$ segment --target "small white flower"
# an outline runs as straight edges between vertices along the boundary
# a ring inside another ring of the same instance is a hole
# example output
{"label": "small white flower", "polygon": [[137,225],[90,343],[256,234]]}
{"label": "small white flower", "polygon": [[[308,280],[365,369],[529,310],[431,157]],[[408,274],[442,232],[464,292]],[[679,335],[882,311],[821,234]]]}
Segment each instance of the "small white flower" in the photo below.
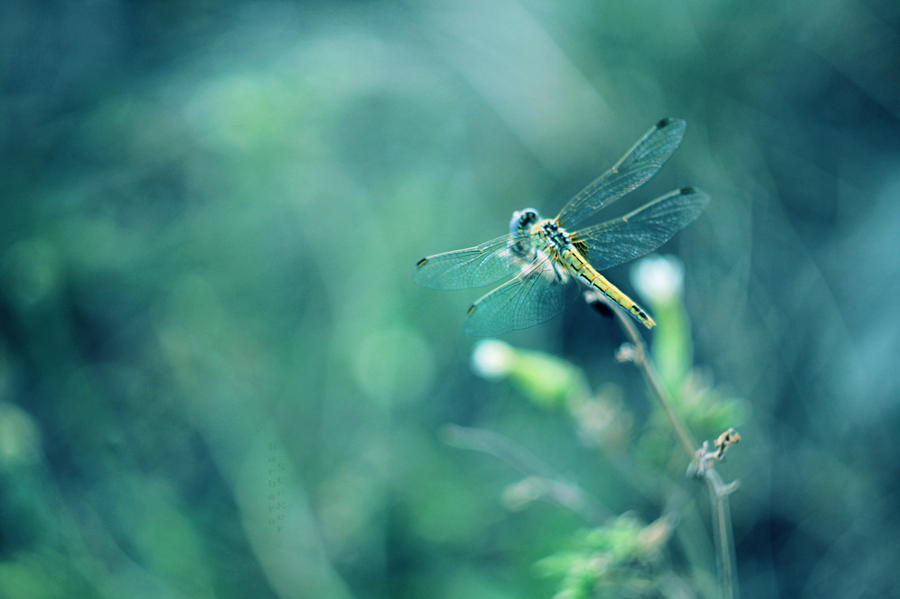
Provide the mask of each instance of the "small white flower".
{"label": "small white flower", "polygon": [[663,256],[653,255],[638,261],[631,270],[632,283],[641,295],[653,303],[667,303],[680,294],[683,286],[684,267],[681,261],[673,256]]}
{"label": "small white flower", "polygon": [[472,355],[472,367],[475,373],[484,378],[494,380],[501,379],[508,375],[512,368],[515,358],[513,348],[506,343],[499,340],[489,339],[478,342],[475,346]]}

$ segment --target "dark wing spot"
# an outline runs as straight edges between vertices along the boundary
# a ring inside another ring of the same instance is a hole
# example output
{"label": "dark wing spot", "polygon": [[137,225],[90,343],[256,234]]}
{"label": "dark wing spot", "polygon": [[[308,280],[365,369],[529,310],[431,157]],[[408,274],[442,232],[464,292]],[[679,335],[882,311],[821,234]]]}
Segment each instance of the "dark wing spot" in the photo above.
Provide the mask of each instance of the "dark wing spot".
{"label": "dark wing spot", "polygon": [[659,121],[656,125],[657,129],[661,129],[668,125],[671,120],[670,118],[664,118]]}
{"label": "dark wing spot", "polygon": [[422,258],[421,260],[417,262],[416,267],[422,267],[428,260],[428,258]]}
{"label": "dark wing spot", "polygon": [[686,195],[690,194],[695,193],[695,189],[691,187],[681,188],[680,192],[682,195]]}

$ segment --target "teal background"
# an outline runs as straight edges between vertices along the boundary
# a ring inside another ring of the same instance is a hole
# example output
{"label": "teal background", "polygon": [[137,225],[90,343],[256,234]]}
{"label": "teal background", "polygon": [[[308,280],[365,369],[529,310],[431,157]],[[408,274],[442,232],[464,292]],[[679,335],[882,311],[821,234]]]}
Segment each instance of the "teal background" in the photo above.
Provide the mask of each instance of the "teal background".
{"label": "teal background", "polygon": [[[602,523],[545,501],[518,506],[508,496],[525,474],[492,455],[447,444],[447,424],[500,432],[590,495],[612,516],[632,510],[646,525],[675,509],[681,516],[665,565],[697,597],[714,597],[715,563],[705,488],[681,477],[687,462],[664,433],[636,369],[613,358],[624,337],[615,323],[580,305],[544,325],[503,337],[514,346],[559,357],[623,414],[618,454],[585,443],[569,413],[525,383],[485,381],[469,367],[473,342],[461,332],[465,311],[483,290],[440,292],[415,287],[412,266],[424,255],[475,245],[505,232],[512,212],[530,205],[552,215],[663,116],[683,117],[689,124],[683,146],[651,182],[603,213],[614,217],[679,186],[700,186],[713,197],[707,212],[660,251],[680,256],[685,267],[684,299],[647,339],[660,346],[666,330],[682,330],[658,352],[675,373],[695,372],[716,391],[688,420],[701,440],[735,425],[743,437],[718,470],[742,486],[731,502],[741,590],[745,597],[883,597],[897,594],[900,526],[897,430],[900,423],[900,203],[900,5],[889,0],[745,1],[560,1],[126,2],[6,2],[0,14],[0,597],[506,598],[555,596],[560,581],[542,576],[534,563],[566,547],[577,530]],[[635,293],[626,264],[604,273],[627,293]],[[650,473],[646,480],[614,455],[636,460]]]}

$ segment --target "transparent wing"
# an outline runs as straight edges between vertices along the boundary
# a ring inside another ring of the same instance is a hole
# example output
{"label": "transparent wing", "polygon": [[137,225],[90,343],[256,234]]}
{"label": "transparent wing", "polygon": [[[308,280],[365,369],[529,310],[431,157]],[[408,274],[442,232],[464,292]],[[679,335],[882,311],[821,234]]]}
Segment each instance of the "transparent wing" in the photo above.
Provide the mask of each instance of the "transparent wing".
{"label": "transparent wing", "polygon": [[596,270],[601,271],[640,257],[656,249],[697,218],[709,204],[709,197],[705,192],[691,188],[684,188],[665,195],[620,218],[608,221],[573,233],[570,237],[575,244],[584,243],[588,248],[587,259]]}
{"label": "transparent wing", "polygon": [[562,226],[571,226],[584,219],[640,186],[652,177],[675,151],[683,138],[686,126],[685,120],[669,118],[660,121],[635,144],[618,163],[574,197],[562,210],[557,219]]}
{"label": "transparent wing", "polygon": [[544,257],[512,280],[482,297],[470,308],[466,322],[465,329],[469,335],[481,337],[498,335],[514,330],[527,328],[545,321],[561,313],[578,295],[579,288],[561,265],[556,265],[551,259]]}
{"label": "transparent wing", "polygon": [[417,263],[414,275],[415,282],[425,287],[437,289],[465,289],[489,285],[518,272],[534,261],[533,243],[529,236],[523,237],[512,234],[508,234],[474,247],[435,255],[424,258]]}

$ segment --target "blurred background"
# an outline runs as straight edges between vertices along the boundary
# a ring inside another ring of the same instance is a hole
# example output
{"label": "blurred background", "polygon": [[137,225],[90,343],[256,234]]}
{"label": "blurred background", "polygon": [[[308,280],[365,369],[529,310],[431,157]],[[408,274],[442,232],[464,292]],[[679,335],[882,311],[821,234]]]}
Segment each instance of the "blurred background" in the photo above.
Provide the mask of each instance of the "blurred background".
{"label": "blurred background", "polygon": [[[745,597],[900,597],[900,449],[892,436],[900,424],[900,5],[890,0],[723,1],[449,0],[304,2],[93,2],[4,2],[0,17],[0,597],[501,598],[603,596],[714,597],[717,566],[705,486],[684,476],[688,461],[668,432],[636,369],[613,358],[626,337],[616,323],[579,304],[544,325],[503,336],[520,371],[499,375],[472,368],[474,341],[462,333],[466,309],[484,290],[439,292],[415,286],[412,266],[425,255],[476,245],[506,232],[511,212],[530,205],[551,216],[664,116],[686,118],[688,131],[680,150],[651,182],[603,213],[614,217],[678,186],[701,186],[713,199],[703,216],[660,250],[683,264],[683,283],[669,304],[639,294],[661,325],[646,336],[696,437],[711,440],[733,425],[743,438],[717,467],[725,481],[742,481],[731,501],[740,589]],[[628,294],[640,293],[640,276],[627,264],[605,273]],[[644,531],[629,558],[617,554],[628,531]]]}

